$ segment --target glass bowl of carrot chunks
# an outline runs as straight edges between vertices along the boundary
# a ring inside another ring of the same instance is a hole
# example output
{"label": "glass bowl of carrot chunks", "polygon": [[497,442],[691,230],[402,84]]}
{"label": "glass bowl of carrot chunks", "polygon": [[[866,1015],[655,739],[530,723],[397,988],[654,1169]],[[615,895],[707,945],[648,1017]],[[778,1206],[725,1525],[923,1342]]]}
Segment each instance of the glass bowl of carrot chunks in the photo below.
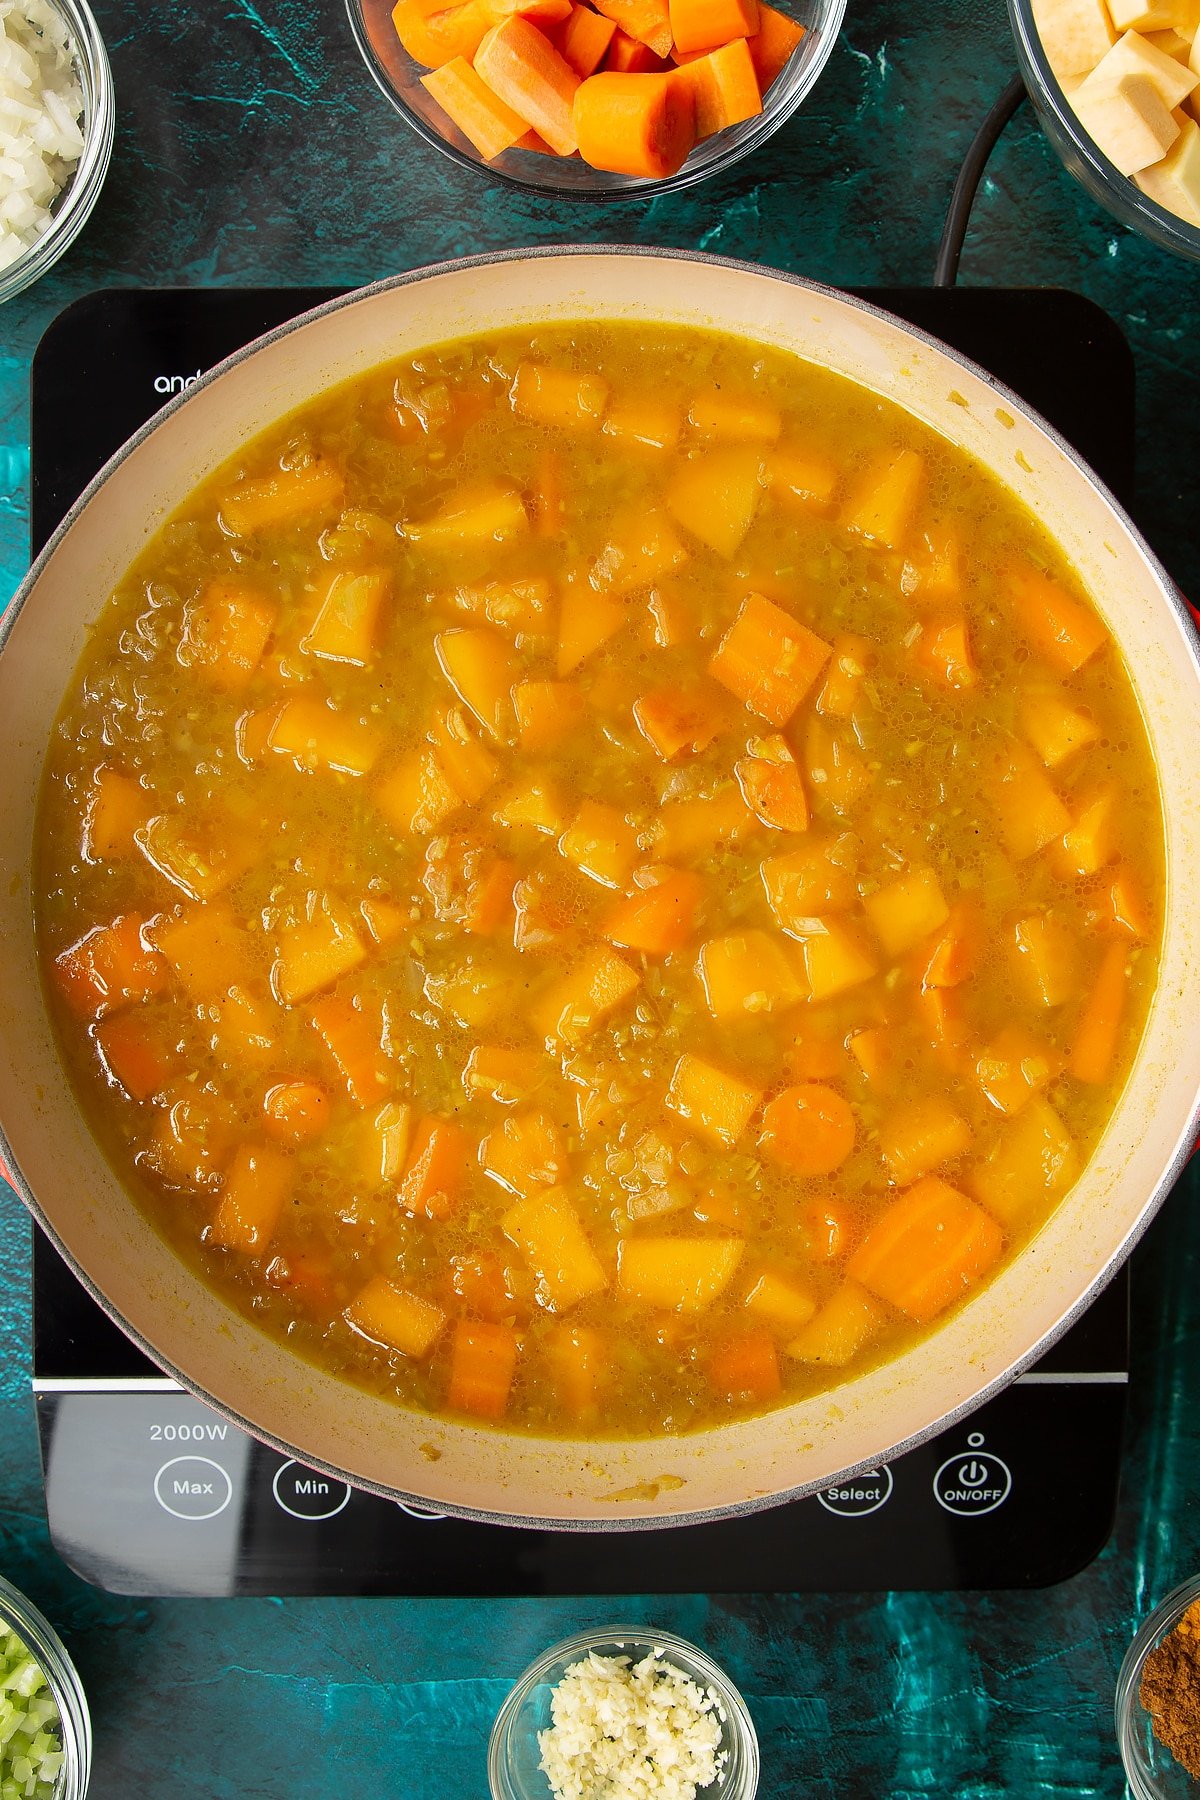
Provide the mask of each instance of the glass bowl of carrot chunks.
{"label": "glass bowl of carrot chunks", "polygon": [[564,197],[617,198],[689,186],[748,155],[794,113],[816,82],[835,43],[847,0],[623,0],[374,0],[345,0],[350,23],[368,68],[385,95],[420,136],[460,164],[486,170],[509,184]]}

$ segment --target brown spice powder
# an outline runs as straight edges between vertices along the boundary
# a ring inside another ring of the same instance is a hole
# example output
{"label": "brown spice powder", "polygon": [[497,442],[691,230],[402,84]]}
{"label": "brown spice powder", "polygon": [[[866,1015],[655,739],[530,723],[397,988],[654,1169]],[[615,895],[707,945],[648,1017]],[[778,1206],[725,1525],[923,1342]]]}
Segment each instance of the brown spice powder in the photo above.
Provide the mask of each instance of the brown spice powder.
{"label": "brown spice powder", "polygon": [[1154,1733],[1193,1777],[1200,1780],[1200,1599],[1187,1608],[1176,1627],[1152,1650],[1145,1661],[1140,1687],[1141,1704],[1151,1716]]}

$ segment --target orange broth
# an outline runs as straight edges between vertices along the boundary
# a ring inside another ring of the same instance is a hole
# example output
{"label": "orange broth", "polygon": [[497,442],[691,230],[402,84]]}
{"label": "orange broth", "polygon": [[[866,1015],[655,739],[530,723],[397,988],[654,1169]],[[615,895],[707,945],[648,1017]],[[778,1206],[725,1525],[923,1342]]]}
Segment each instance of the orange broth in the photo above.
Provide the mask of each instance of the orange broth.
{"label": "orange broth", "polygon": [[980,1288],[1043,1223],[1094,1147],[1126,1078],[1152,993],[1163,900],[1162,820],[1148,742],[1121,658],[1060,552],[1012,496],[957,449],[886,401],[787,355],[698,330],[584,325],[447,344],[325,394],[239,452],[161,530],[102,611],[54,732],[38,822],[38,930],[50,1004],[76,1092],[116,1169],[201,1278],[301,1353],[409,1405],[540,1432],[605,1435],[675,1432],[800,1398],[900,1352]]}

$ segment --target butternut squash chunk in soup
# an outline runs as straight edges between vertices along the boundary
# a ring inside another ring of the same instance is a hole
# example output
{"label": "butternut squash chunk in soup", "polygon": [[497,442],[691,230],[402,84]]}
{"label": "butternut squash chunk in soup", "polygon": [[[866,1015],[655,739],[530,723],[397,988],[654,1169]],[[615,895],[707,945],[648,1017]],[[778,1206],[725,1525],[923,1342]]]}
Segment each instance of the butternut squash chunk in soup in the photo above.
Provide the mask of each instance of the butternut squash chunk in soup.
{"label": "butternut squash chunk in soup", "polygon": [[1094,1148],[1127,1074],[1152,990],[1163,900],[1161,811],[1147,740],[1121,657],[1061,554],[1009,493],[958,451],[889,403],[796,359],[697,330],[586,326],[449,344],[330,392],[261,437],[199,488],[159,534],[103,610],[55,731],[39,819],[39,935],[50,1001],[75,1088],[116,1169],[201,1277],[301,1353],[404,1404],[536,1432],[607,1435],[677,1432],[804,1397],[903,1350],[981,1288],[1046,1219]]}

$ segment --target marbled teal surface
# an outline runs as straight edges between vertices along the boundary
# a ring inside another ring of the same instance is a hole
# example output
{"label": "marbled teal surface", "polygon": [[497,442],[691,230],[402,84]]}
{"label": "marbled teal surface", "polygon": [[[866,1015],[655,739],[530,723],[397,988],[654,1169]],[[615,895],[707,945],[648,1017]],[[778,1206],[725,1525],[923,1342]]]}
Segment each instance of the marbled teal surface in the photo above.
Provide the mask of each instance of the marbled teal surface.
{"label": "marbled teal surface", "polygon": [[[1200,1562],[1200,1302],[1196,1174],[1171,1197],[1135,1259],[1131,1432],[1118,1531],[1085,1573],[1053,1591],[1021,1594],[519,1601],[129,1601],[87,1589],[47,1546],[29,1380],[29,1227],[15,1198],[0,1187],[0,1564],[58,1623],[83,1674],[98,1725],[94,1800],[317,1800],[336,1795],[483,1800],[486,1732],[511,1680],[546,1642],[616,1611],[702,1641],[746,1692],[764,1744],[763,1800],[976,1800],[1117,1795],[1123,1790],[1110,1719],[1115,1672],[1138,1617]],[[503,190],[455,167],[419,142],[384,103],[358,60],[336,0],[94,1],[116,76],[119,122],[112,172],[89,228],[53,274],[0,312],[0,601],[14,588],[28,560],[28,364],[41,330],[68,301],[94,288],[126,284],[357,284],[442,257],[526,244],[601,241],[705,247],[843,285],[927,283],[950,184],[975,123],[1014,67],[1002,0],[851,0],[845,33],[813,98],[769,146],[737,170],[681,197],[577,210]],[[1065,176],[1026,108],[1004,137],[978,200],[960,277],[965,283],[1063,285],[1087,293],[1123,324],[1138,357],[1139,522],[1185,589],[1200,594],[1195,472],[1200,460],[1200,395],[1194,346],[1200,322],[1200,271],[1126,234]]]}

